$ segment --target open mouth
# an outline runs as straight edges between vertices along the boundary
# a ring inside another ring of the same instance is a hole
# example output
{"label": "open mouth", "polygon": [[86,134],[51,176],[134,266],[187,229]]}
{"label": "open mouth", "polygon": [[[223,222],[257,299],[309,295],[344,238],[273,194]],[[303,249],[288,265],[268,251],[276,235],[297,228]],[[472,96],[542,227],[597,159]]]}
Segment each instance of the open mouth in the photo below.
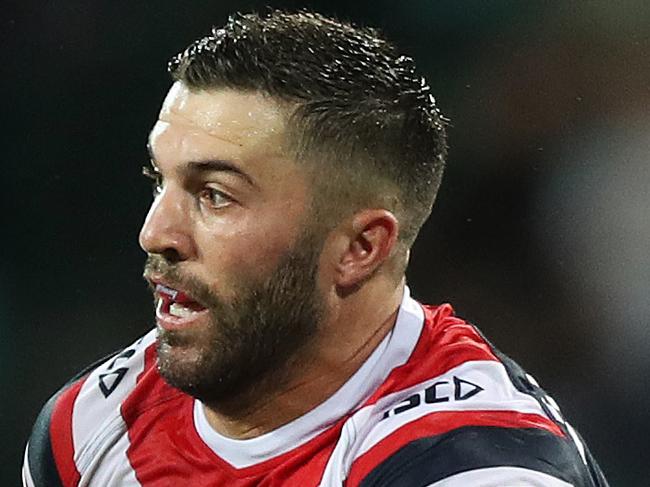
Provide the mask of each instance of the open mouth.
{"label": "open mouth", "polygon": [[157,298],[156,307],[156,313],[158,317],[166,315],[181,319],[193,318],[199,313],[207,309],[191,297],[182,291],[177,290],[159,283],[155,284],[155,293]]}

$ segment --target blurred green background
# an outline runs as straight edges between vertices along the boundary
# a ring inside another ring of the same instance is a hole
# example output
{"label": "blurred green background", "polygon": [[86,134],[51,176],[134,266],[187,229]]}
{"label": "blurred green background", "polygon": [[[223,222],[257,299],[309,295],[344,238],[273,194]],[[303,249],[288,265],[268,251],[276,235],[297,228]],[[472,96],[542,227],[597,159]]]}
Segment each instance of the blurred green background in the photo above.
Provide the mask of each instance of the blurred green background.
{"label": "blurred green background", "polygon": [[2,157],[0,293],[0,376],[3,390],[0,412],[2,431],[0,485],[17,485],[24,445],[36,414],[49,395],[84,365],[130,342],[152,326],[151,298],[140,276],[143,256],[137,244],[138,231],[150,202],[150,187],[139,175],[146,158],[145,140],[169,84],[165,66],[168,58],[235,10],[263,10],[266,5],[291,8],[306,7],[381,29],[419,63],[444,114],[451,119],[449,166],[435,210],[414,250],[408,281],[419,300],[434,303],[447,301],[543,383],[588,442],[613,486],[647,486],[650,474],[645,446],[650,433],[650,409],[647,402],[650,336],[650,110],[650,3],[642,1],[493,1],[463,0],[262,2],[258,1],[142,1],[56,1],[4,3],[0,32]]}

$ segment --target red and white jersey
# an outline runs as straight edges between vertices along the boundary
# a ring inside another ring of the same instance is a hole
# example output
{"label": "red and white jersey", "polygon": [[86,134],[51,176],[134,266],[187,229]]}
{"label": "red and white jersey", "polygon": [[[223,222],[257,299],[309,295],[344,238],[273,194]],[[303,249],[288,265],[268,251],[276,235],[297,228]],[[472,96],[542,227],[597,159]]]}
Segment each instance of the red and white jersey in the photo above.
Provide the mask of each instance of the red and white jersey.
{"label": "red and white jersey", "polygon": [[166,384],[156,368],[155,330],[66,385],[46,404],[36,422],[24,456],[23,483],[27,487],[188,486],[411,487],[526,487],[607,486],[604,476],[572,427],[563,419],[554,401],[517,365],[494,349],[473,326],[454,316],[451,306],[423,306],[410,298],[407,289],[394,328],[360,368],[334,395],[312,410],[288,424],[254,439],[238,440],[222,436],[209,426],[201,402]]}

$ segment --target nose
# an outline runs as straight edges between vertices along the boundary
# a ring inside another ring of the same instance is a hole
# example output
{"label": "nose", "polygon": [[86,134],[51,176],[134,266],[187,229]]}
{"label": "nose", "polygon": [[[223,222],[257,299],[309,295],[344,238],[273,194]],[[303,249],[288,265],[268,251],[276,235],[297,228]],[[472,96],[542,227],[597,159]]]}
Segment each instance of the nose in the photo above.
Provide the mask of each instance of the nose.
{"label": "nose", "polygon": [[159,254],[171,261],[179,261],[191,259],[197,253],[192,235],[191,215],[182,195],[182,190],[166,187],[155,199],[147,215],[139,236],[139,242],[142,249],[149,254]]}

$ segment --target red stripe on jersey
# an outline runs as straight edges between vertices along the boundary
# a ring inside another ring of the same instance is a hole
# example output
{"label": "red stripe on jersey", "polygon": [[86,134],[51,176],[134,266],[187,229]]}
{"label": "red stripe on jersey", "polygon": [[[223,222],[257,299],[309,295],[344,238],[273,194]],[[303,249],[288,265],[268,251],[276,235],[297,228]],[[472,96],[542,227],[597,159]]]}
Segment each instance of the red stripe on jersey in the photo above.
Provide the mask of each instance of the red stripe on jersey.
{"label": "red stripe on jersey", "polygon": [[279,457],[278,466],[274,468],[272,472],[263,477],[269,486],[284,486],[288,485],[310,487],[316,485],[316,481],[322,478],[324,471],[339,438],[341,430],[346,418],[344,418],[321,434],[304,444]]}
{"label": "red stripe on jersey", "polygon": [[346,487],[356,486],[377,466],[404,446],[417,439],[443,434],[464,426],[477,426],[515,428],[536,428],[545,430],[561,437],[566,437],[559,426],[550,420],[537,414],[521,413],[514,411],[478,411],[435,412],[408,423],[398,429],[383,439],[362,455],[353,463],[346,483]]}
{"label": "red stripe on jersey", "polygon": [[65,487],[74,487],[78,485],[80,478],[80,474],[74,461],[74,451],[72,421],[74,403],[87,377],[84,377],[62,393],[57,399],[55,403],[50,421],[50,426],[49,431],[54,459],[62,482]]}
{"label": "red stripe on jersey", "polygon": [[[126,455],[138,481],[144,486],[152,484],[148,479],[149,470],[153,468],[164,469],[163,475],[156,480],[169,478],[167,485],[186,485],[182,481],[176,482],[168,469],[173,470],[175,465],[187,452],[174,438],[181,430],[187,427],[187,416],[191,417],[191,408],[185,407],[192,399],[180,391],[169,386],[160,376],[155,366],[155,360],[151,361],[151,353],[155,354],[155,345],[150,345],[145,352],[145,367],[137,379],[137,386],[121,405],[121,415],[128,429],[129,445]],[[160,436],[160,429],[162,425],[169,426]],[[169,424],[168,417],[173,419],[173,424]]]}
{"label": "red stripe on jersey", "polygon": [[136,379],[136,384],[140,382],[143,376],[150,370],[156,367],[157,356],[156,345],[156,341],[145,349],[144,354],[144,365],[143,369]]}
{"label": "red stripe on jersey", "polygon": [[374,404],[377,400],[386,395],[418,384],[436,377],[459,365],[469,361],[498,361],[491,348],[472,325],[455,316],[451,305],[446,304],[439,307],[423,306],[424,314],[424,323],[421,334],[416,345],[407,362],[401,366],[394,369],[386,380],[368,400],[365,405]]}

